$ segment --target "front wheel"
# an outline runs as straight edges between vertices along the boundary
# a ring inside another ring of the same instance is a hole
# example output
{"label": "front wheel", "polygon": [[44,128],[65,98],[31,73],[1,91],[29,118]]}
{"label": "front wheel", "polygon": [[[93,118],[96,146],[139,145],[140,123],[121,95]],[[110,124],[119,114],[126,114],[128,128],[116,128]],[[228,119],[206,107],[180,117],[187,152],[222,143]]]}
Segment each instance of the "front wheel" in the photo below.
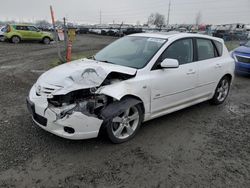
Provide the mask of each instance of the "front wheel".
{"label": "front wheel", "polygon": [[107,126],[107,130],[108,136],[113,143],[122,143],[127,141],[133,138],[139,129],[142,121],[142,118],[143,114],[140,105],[136,105],[127,109],[126,111],[119,115],[115,117],[109,122]]}
{"label": "front wheel", "polygon": [[215,91],[215,93],[212,99],[210,100],[211,104],[218,105],[223,103],[226,99],[229,93],[230,87],[230,79],[227,77],[223,77],[220,81]]}
{"label": "front wheel", "polygon": [[16,36],[14,36],[11,38],[11,42],[15,44],[20,43],[21,40],[20,37]]}

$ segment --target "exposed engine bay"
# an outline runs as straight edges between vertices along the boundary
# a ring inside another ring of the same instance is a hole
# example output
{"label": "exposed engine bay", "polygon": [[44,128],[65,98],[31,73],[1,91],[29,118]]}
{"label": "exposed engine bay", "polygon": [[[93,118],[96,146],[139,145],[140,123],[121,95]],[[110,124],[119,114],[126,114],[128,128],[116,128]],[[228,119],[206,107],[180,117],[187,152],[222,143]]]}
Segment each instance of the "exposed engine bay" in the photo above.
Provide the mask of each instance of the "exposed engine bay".
{"label": "exposed engine bay", "polygon": [[[134,77],[133,76],[125,74],[113,72],[111,73],[110,73],[99,87],[95,87],[88,89],[84,89],[73,91],[65,95],[55,95],[51,98],[47,98],[48,102],[48,108],[50,108],[50,110],[54,111],[57,117],[56,119],[62,119],[73,114],[75,112],[80,112],[88,116],[95,117],[99,119],[102,119],[101,114],[102,110],[106,107],[115,100],[109,96],[96,94],[96,92],[98,88],[118,82],[129,79],[129,78]],[[60,109],[60,113],[58,113],[54,110],[55,108]]]}
{"label": "exposed engine bay", "polygon": [[104,95],[99,95],[93,94],[90,90],[92,89],[83,89],[85,90],[80,90],[71,92],[66,95],[57,95],[50,99],[48,99],[49,107],[55,108],[53,107],[55,107],[63,109],[58,118],[61,119],[65,117],[66,115],[70,115],[74,112],[80,112],[86,115],[100,118],[99,116],[102,109],[110,103],[112,99],[111,98]]}

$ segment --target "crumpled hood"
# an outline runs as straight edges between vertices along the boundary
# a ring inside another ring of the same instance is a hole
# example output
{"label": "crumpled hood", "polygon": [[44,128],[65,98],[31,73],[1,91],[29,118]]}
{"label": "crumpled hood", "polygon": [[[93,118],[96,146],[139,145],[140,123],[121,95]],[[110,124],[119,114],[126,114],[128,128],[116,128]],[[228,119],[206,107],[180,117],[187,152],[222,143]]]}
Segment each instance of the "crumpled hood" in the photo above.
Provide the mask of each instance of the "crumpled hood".
{"label": "crumpled hood", "polygon": [[241,46],[237,48],[233,51],[240,53],[245,53],[250,54],[250,47],[242,46]]}
{"label": "crumpled hood", "polygon": [[112,72],[116,72],[131,75],[135,75],[137,70],[133,68],[126,67],[112,64],[104,63],[92,60],[86,59],[81,59],[68,63],[66,63],[51,69],[41,75],[37,81],[37,86],[55,90],[53,94],[65,94],[71,91],[75,90],[91,88],[100,86],[108,75]]}

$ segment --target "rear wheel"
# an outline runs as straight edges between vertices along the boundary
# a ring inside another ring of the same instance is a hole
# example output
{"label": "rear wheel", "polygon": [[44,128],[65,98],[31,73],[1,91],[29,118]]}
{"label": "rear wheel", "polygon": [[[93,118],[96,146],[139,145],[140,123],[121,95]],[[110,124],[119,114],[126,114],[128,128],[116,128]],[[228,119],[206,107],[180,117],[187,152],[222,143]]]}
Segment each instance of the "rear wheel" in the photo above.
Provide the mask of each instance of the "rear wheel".
{"label": "rear wheel", "polygon": [[45,44],[50,44],[51,41],[50,38],[46,37],[44,37],[42,42]]}
{"label": "rear wheel", "polygon": [[16,36],[14,36],[11,38],[11,42],[15,44],[20,43],[21,40],[20,37]]}
{"label": "rear wheel", "polygon": [[222,104],[226,99],[229,93],[230,87],[230,78],[226,76],[222,78],[219,83],[215,91],[215,93],[213,97],[210,101],[212,104],[217,105]]}
{"label": "rear wheel", "polygon": [[133,138],[139,129],[142,121],[142,111],[140,105],[136,105],[127,109],[126,111],[119,115],[113,118],[109,124],[107,126],[107,130],[108,136],[113,143],[122,143],[127,141]]}

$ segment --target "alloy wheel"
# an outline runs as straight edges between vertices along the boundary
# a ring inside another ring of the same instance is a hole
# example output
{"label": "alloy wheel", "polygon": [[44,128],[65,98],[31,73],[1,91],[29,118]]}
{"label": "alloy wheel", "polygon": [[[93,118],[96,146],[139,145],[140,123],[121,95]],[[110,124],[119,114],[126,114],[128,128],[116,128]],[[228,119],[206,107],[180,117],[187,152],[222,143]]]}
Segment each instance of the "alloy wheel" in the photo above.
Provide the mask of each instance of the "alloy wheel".
{"label": "alloy wheel", "polygon": [[139,120],[140,117],[138,109],[134,106],[133,106],[120,115],[112,119],[112,132],[115,137],[119,139],[125,139],[129,137],[134,134],[135,131],[138,126],[140,121]]}
{"label": "alloy wheel", "polygon": [[229,81],[227,79],[223,79],[220,84],[218,88],[217,89],[217,94],[218,92],[217,99],[217,100],[221,102],[225,100],[228,94],[229,90]]}

